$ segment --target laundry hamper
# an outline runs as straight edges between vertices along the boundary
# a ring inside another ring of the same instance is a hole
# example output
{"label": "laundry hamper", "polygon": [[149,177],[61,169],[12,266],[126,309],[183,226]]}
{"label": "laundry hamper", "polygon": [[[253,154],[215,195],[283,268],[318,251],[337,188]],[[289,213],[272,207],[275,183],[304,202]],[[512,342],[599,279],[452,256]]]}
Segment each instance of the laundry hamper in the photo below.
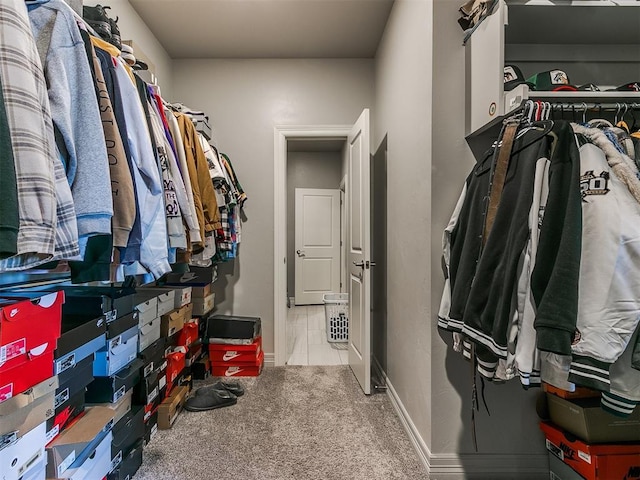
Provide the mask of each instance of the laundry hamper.
{"label": "laundry hamper", "polygon": [[328,342],[339,342],[346,343],[348,340],[348,312],[349,306],[348,293],[332,293],[323,295],[323,299],[325,308],[327,338]]}

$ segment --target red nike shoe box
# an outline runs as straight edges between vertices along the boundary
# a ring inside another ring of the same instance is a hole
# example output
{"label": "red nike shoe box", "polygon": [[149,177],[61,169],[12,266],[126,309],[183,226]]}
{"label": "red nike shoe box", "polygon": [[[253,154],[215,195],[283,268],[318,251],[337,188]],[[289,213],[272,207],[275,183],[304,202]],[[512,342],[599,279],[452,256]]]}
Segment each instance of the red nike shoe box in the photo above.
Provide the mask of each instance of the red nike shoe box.
{"label": "red nike shoe box", "polygon": [[262,350],[262,337],[257,337],[253,344],[247,345],[242,345],[220,344],[219,343],[209,344],[209,355],[211,362],[219,366],[229,364],[256,363]]}
{"label": "red nike shoe box", "polygon": [[262,370],[264,363],[264,352],[261,351],[257,359],[252,362],[240,363],[231,362],[222,364],[214,362],[211,363],[213,376],[228,377],[253,376],[259,376]]}
{"label": "red nike shoe box", "polygon": [[179,375],[185,367],[186,361],[186,352],[178,350],[170,353],[166,355],[167,363],[167,368],[166,372],[167,380],[167,395],[169,395],[171,391],[175,381]]}
{"label": "red nike shoe box", "polygon": [[26,294],[7,294],[7,298],[0,298],[0,402],[10,398],[53,376],[53,360],[58,338],[61,334],[62,305],[64,301],[64,291],[50,293]]}
{"label": "red nike shoe box", "polygon": [[188,348],[199,338],[199,334],[198,319],[190,319],[184,323],[183,327],[180,331],[178,337],[178,341],[177,346],[183,346]]}
{"label": "red nike shoe box", "polygon": [[553,424],[546,422],[541,422],[540,426],[546,436],[546,446],[549,451],[587,480],[636,479],[640,478],[640,443],[600,444],[588,444],[565,432]]}

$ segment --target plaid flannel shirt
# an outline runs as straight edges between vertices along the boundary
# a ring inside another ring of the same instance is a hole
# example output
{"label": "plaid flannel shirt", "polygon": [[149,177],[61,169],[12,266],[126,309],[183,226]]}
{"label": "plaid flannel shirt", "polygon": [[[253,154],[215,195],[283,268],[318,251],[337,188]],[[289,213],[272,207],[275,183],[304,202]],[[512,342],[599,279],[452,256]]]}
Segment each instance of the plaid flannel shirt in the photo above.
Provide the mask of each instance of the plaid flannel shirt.
{"label": "plaid flannel shirt", "polygon": [[54,167],[56,159],[55,144],[46,86],[42,67],[31,29],[24,0],[4,0],[0,6],[0,73],[14,156],[18,190],[19,224],[17,255],[0,261],[0,270],[15,270],[35,266],[53,258],[56,238],[56,196]]}

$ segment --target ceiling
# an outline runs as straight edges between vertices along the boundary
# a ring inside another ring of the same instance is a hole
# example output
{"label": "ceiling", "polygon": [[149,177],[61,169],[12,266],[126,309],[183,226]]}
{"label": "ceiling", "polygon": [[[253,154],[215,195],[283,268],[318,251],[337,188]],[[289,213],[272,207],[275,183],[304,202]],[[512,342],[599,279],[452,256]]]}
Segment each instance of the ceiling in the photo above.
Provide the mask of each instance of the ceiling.
{"label": "ceiling", "polygon": [[375,54],[394,0],[128,0],[172,58],[373,58]]}

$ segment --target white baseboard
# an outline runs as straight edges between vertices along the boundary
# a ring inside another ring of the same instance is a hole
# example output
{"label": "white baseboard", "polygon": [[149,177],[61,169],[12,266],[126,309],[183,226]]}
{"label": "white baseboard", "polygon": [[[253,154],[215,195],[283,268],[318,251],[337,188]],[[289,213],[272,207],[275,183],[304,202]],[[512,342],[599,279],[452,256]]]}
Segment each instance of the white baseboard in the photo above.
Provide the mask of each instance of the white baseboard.
{"label": "white baseboard", "polygon": [[374,356],[372,365],[378,372],[381,379],[383,379],[387,388],[387,394],[407,434],[421,461],[426,468],[427,472],[431,471],[430,459],[431,453],[426,443],[421,436],[389,379],[379,363]]}
{"label": "white baseboard", "polygon": [[549,479],[548,458],[546,454],[526,455],[491,454],[456,454],[452,453],[436,454],[432,453],[417,429],[391,382],[377,360],[373,358],[373,366],[385,382],[387,389],[387,394],[419,458],[424,465],[431,480],[468,480],[472,479],[483,480],[545,480]]}
{"label": "white baseboard", "polygon": [[265,353],[264,357],[264,361],[265,367],[271,367],[275,366],[275,354],[273,353]]}

